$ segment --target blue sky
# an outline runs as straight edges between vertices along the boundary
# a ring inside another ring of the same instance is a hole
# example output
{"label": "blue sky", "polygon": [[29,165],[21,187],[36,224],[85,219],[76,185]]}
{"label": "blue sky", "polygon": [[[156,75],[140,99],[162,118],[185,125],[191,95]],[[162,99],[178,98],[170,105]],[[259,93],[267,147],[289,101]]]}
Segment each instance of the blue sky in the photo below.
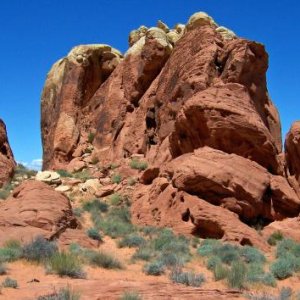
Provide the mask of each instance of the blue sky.
{"label": "blue sky", "polygon": [[0,4],[0,55],[1,59],[0,76],[0,116],[6,123],[10,141],[16,160],[30,163],[34,160],[42,157],[40,130],[40,96],[47,73],[54,62],[67,54],[71,47],[79,44],[94,43],[107,43],[124,52],[127,48],[128,33],[142,24],[153,27],[159,18],[171,26],[178,22],[186,23],[190,15],[197,11],[205,11],[211,15],[217,23],[233,30],[239,36],[258,41],[265,44],[270,57],[268,76],[268,86],[270,94],[281,115],[283,134],[287,132],[292,122],[300,118],[299,100],[300,94],[300,66],[299,15],[300,5],[297,0],[242,0],[171,0],[158,1],[150,0],[87,0],[83,1],[75,0],[3,0]]}

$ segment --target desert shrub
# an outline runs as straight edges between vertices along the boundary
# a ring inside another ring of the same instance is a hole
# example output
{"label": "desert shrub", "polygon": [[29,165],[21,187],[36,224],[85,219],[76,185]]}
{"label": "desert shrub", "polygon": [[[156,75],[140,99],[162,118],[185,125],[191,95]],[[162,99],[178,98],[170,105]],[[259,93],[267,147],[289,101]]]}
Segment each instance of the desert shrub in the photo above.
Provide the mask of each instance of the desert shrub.
{"label": "desert shrub", "polygon": [[12,288],[16,289],[18,286],[18,285],[17,281],[9,277],[6,277],[4,281],[2,282],[2,286],[6,288]]}
{"label": "desert shrub", "polygon": [[74,278],[85,278],[86,276],[85,272],[82,270],[82,266],[80,261],[78,257],[70,253],[64,252],[58,252],[53,255],[52,255],[48,261],[47,268],[48,272],[58,274],[56,275],[63,276],[68,276]]}
{"label": "desert shrub", "polygon": [[138,247],[145,243],[145,239],[142,237],[136,234],[133,234],[126,236],[120,241],[119,241],[118,245],[120,248],[127,247],[131,248],[136,247]]}
{"label": "desert shrub", "polygon": [[171,272],[170,279],[173,281],[171,282],[183,284],[188,286],[199,287],[205,282],[205,278],[203,274],[197,274],[190,272],[184,272],[181,270],[177,268]]}
{"label": "desert shrub", "polygon": [[119,174],[113,174],[111,178],[112,183],[114,183],[119,184],[122,180],[122,176]]}
{"label": "desert shrub", "polygon": [[99,163],[99,158],[95,156],[93,157],[92,157],[91,162],[93,165],[97,165],[95,164]]}
{"label": "desert shrub", "polygon": [[148,275],[158,276],[162,275],[165,271],[165,267],[163,263],[160,261],[155,261],[148,264],[144,267],[144,272]]}
{"label": "desert shrub", "polygon": [[69,177],[70,178],[74,176],[69,172],[65,170],[61,169],[55,171],[62,177]]}
{"label": "desert shrub", "polygon": [[245,287],[246,276],[246,272],[247,270],[246,266],[243,262],[239,261],[234,261],[232,264],[230,271],[227,277],[227,280],[230,287],[233,288],[241,289]]}
{"label": "desert shrub", "polygon": [[86,169],[73,173],[73,177],[81,180],[85,181],[89,179],[92,179],[93,178],[87,169]]}
{"label": "desert shrub", "polygon": [[84,251],[84,247],[83,249],[79,244],[75,243],[71,243],[69,246],[69,252],[74,255],[76,256],[80,256],[83,255]]}
{"label": "desert shrub", "polygon": [[82,208],[78,207],[74,208],[73,209],[73,213],[76,217],[80,218],[82,216],[83,210]]}
{"label": "desert shrub", "polygon": [[257,249],[253,247],[249,246],[245,246],[240,249],[240,255],[246,263],[259,263],[261,264],[266,262],[266,259],[264,255]]}
{"label": "desert shrub", "polygon": [[261,281],[264,285],[270,286],[272,287],[276,287],[277,283],[275,278],[273,274],[269,273],[265,273],[262,278]]}
{"label": "desert shrub", "polygon": [[286,258],[281,258],[277,259],[273,264],[272,262],[270,269],[273,275],[277,278],[281,280],[292,276],[294,272],[294,260],[290,257],[284,257]]}
{"label": "desert shrub", "polygon": [[9,184],[5,184],[0,190],[0,199],[4,200],[8,198],[10,195],[10,193],[13,188],[12,184],[8,183]]}
{"label": "desert shrub", "polygon": [[121,194],[115,193],[109,197],[110,203],[111,205],[116,206],[120,205],[122,201],[122,196],[120,195]]}
{"label": "desert shrub", "polygon": [[185,257],[182,257],[176,253],[168,252],[164,253],[163,253],[159,256],[159,260],[167,267],[179,267],[183,266],[186,261]]}
{"label": "desert shrub", "polygon": [[128,291],[126,292],[118,299],[123,300],[142,300],[142,297],[136,292],[132,292]]}
{"label": "desert shrub", "polygon": [[131,163],[129,164],[132,169],[143,170],[147,169],[148,167],[148,166],[147,162],[138,160],[139,159],[133,159],[129,162]]}
{"label": "desert shrub", "polygon": [[228,276],[229,272],[230,271],[228,267],[223,265],[221,262],[218,262],[214,267],[213,271],[214,277],[215,280],[218,281],[224,279]]}
{"label": "desert shrub", "polygon": [[135,178],[131,177],[129,179],[128,177],[127,184],[130,186],[132,186],[136,184],[137,180]]}
{"label": "desert shrub", "polygon": [[222,264],[222,262],[220,258],[216,256],[211,256],[207,261],[206,265],[207,269],[211,270],[215,270],[214,269],[217,264]]}
{"label": "desert shrub", "polygon": [[22,256],[22,248],[20,242],[15,240],[10,240],[5,243],[3,248],[0,248],[0,262],[11,262],[20,259]]}
{"label": "desert shrub", "polygon": [[151,226],[144,226],[146,227],[141,227],[140,229],[142,233],[146,236],[150,236],[150,237],[158,233],[161,229],[157,227]]}
{"label": "desert shrub", "polygon": [[103,219],[100,213],[100,212],[94,210],[90,213],[91,215],[91,219],[94,225],[94,229],[95,228],[99,231],[101,228],[101,226]]}
{"label": "desert shrub", "polygon": [[7,269],[6,265],[5,265],[2,263],[0,263],[0,275],[5,275],[7,273]]}
{"label": "desert shrub", "polygon": [[94,199],[93,199],[84,203],[82,207],[83,209],[84,210],[90,212],[95,211],[99,212],[103,212],[104,213],[108,211],[108,205],[100,200],[96,198]]}
{"label": "desert shrub", "polygon": [[287,300],[291,298],[292,294],[292,289],[289,287],[282,287],[280,291],[279,298],[279,300]]}
{"label": "desert shrub", "polygon": [[215,254],[215,255],[219,257],[223,263],[225,263],[229,265],[234,262],[236,262],[239,258],[239,250],[237,246],[229,244],[225,244],[215,248],[214,252]]}
{"label": "desert shrub", "polygon": [[91,132],[88,134],[88,143],[92,143],[91,144],[93,143],[95,137],[95,133]]}
{"label": "desert shrub", "polygon": [[280,231],[275,231],[277,232],[272,233],[269,237],[267,241],[269,244],[273,246],[277,244],[277,242],[283,240],[284,236],[283,235]]}
{"label": "desert shrub", "polygon": [[276,253],[276,257],[278,258],[283,257],[285,256],[287,252],[293,252],[293,250],[296,245],[296,244],[293,240],[289,239],[284,239],[277,244]]}
{"label": "desert shrub", "polygon": [[263,276],[264,276],[264,272],[263,265],[259,263],[251,263],[253,264],[248,264],[247,273],[247,281],[252,282],[259,282],[261,281]]}
{"label": "desert shrub", "polygon": [[123,267],[120,261],[114,257],[104,252],[87,251],[87,252],[85,255],[88,260],[89,264],[93,265],[94,266],[101,267],[107,269],[122,269]]}
{"label": "desert shrub", "polygon": [[95,228],[89,228],[87,231],[87,233],[88,237],[94,240],[98,241],[102,241],[101,235],[100,235],[99,231]]}
{"label": "desert shrub", "polygon": [[53,242],[51,242],[40,236],[36,238],[31,242],[23,246],[23,257],[28,260],[33,261],[39,262],[44,261],[48,259],[55,254],[58,250],[58,249],[57,245]]}
{"label": "desert shrub", "polygon": [[68,287],[64,287],[66,288],[62,288],[58,291],[59,292],[55,291],[52,293],[44,296],[40,296],[36,299],[39,300],[79,300],[80,298],[80,294],[75,292],[71,289]]}
{"label": "desert shrub", "polygon": [[142,245],[137,250],[133,255],[132,258],[134,260],[141,260],[148,261],[152,259],[155,255],[155,254],[154,250],[149,247]]}
{"label": "desert shrub", "polygon": [[193,237],[191,241],[191,244],[193,248],[197,248],[200,242],[200,239],[197,237]]}
{"label": "desert shrub", "polygon": [[206,239],[204,240],[203,240],[197,250],[197,253],[201,256],[209,256],[214,254],[214,250],[221,245],[220,241],[213,239]]}

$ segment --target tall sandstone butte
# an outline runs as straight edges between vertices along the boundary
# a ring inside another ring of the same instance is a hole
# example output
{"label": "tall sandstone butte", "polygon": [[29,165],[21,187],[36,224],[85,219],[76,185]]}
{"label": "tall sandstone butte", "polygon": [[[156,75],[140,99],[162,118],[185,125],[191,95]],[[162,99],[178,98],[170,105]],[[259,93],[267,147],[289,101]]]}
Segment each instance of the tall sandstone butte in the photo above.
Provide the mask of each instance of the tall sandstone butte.
{"label": "tall sandstone butte", "polygon": [[14,172],[14,169],[16,165],[11,148],[10,147],[7,135],[6,127],[3,121],[0,118],[0,187],[5,183],[9,181],[9,180],[12,176]]}
{"label": "tall sandstone butte", "polygon": [[[148,28],[144,26],[131,32],[129,38],[130,49],[123,55],[107,45],[89,45],[76,47],[63,59],[55,63],[48,75],[42,98],[42,133],[44,152],[44,169],[61,169],[72,165],[88,152],[99,159],[101,164],[125,160],[136,154],[143,155],[152,167],[147,172],[149,178],[136,190],[132,207],[133,220],[137,223],[172,227],[178,231],[195,234],[204,237],[216,237],[245,244],[260,244],[264,243],[248,225],[265,224],[288,217],[297,217],[300,211],[300,203],[298,191],[286,178],[286,165],[282,151],[280,119],[277,110],[269,97],[266,85],[266,73],[268,66],[268,56],[262,44],[237,37],[231,30],[218,26],[210,16],[202,12],[193,14],[186,25],[177,24],[172,30],[160,21],[156,27]],[[221,215],[231,220],[231,225],[225,224]],[[246,229],[237,230],[238,225]]]}

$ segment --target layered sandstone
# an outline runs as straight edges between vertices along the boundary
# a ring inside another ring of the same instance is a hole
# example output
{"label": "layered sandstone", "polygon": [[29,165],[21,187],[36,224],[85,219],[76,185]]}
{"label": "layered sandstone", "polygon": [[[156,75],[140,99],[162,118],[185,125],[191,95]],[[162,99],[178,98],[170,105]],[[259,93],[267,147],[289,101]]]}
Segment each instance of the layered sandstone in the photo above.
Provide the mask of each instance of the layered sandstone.
{"label": "layered sandstone", "polygon": [[14,169],[16,165],[12,151],[10,147],[4,122],[0,119],[0,187],[11,178],[14,172]]}

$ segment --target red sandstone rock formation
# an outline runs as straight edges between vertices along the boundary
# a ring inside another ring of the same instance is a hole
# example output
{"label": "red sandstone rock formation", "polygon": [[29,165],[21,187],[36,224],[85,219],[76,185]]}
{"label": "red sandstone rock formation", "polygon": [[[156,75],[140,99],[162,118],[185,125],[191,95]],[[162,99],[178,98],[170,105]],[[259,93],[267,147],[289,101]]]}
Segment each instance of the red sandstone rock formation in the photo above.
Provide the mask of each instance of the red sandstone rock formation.
{"label": "red sandstone rock formation", "polygon": [[8,141],[6,129],[4,122],[0,119],[0,187],[11,178],[14,172],[14,167],[15,169],[16,164],[14,160],[13,154]]}
{"label": "red sandstone rock formation", "polygon": [[13,191],[12,196],[0,204],[0,245],[11,239],[16,239],[27,243],[37,236],[43,236],[48,239],[58,238],[68,228],[78,228],[78,223],[72,212],[70,201],[60,193],[55,191],[48,185],[44,183],[30,180],[23,183]]}
{"label": "red sandstone rock formation", "polygon": [[268,66],[268,56],[262,44],[235,37],[233,32],[223,27],[218,27],[211,17],[201,13],[192,16],[186,27],[178,25],[170,31],[163,22],[152,28],[141,27],[130,33],[129,42],[131,47],[123,57],[109,46],[80,46],[71,51],[68,56],[54,65],[48,76],[42,98],[42,127],[44,154],[44,169],[72,168],[80,163],[82,168],[85,155],[93,155],[103,164],[117,161],[140,154],[152,167],[141,175],[141,183],[135,194],[132,211],[135,222],[142,224],[153,224],[172,227],[179,232],[189,233],[205,237],[216,237],[245,244],[253,244],[265,249],[265,244],[254,230],[247,226],[259,222],[267,224],[275,220],[298,216],[300,211],[299,169],[296,165],[300,157],[298,144],[299,126],[294,125],[287,138],[286,145],[288,178],[284,166],[281,141],[281,128],[278,112],[269,97],[266,85],[266,73]]}

